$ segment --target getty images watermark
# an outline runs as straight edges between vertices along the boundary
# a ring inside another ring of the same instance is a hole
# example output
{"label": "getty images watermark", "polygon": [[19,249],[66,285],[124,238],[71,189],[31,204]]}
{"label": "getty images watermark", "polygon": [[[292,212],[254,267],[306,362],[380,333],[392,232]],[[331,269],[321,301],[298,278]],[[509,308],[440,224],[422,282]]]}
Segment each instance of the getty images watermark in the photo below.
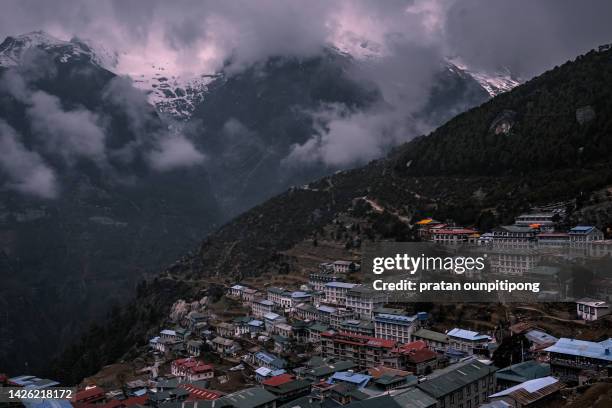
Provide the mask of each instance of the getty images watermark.
{"label": "getty images watermark", "polygon": [[[362,271],[365,282],[375,290],[387,293],[391,301],[407,302],[550,302],[571,301],[579,297],[593,296],[592,289],[582,277],[610,273],[601,271],[601,259],[594,259],[579,253],[557,249],[551,250],[538,250],[528,247],[485,247],[474,245],[461,245],[441,246],[430,243],[381,243],[365,247],[362,265]],[[583,272],[591,264],[593,272],[588,275]],[[609,272],[612,268],[603,268]]]}

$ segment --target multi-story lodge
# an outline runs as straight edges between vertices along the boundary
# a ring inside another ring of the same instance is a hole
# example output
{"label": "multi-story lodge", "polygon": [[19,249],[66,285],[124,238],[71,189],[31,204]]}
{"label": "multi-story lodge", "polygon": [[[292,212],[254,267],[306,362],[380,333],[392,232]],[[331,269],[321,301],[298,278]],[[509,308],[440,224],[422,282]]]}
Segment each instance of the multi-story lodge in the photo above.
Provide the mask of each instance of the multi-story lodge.
{"label": "multi-story lodge", "polygon": [[346,333],[362,335],[374,337],[375,333],[374,325],[371,321],[367,320],[348,319],[342,322],[339,330]]}
{"label": "multi-story lodge", "polygon": [[325,302],[328,303],[342,306],[346,306],[346,298],[348,291],[356,286],[356,284],[336,281],[327,283],[324,287],[325,297]]}
{"label": "multi-story lodge", "polygon": [[328,273],[320,272],[318,273],[311,273],[309,276],[309,286],[315,291],[323,291],[326,283],[333,282],[340,280],[340,276]]}
{"label": "multi-story lodge", "polygon": [[602,231],[593,226],[576,226],[569,231],[569,238],[571,246],[583,246],[594,241],[599,241],[604,239],[604,235]]}
{"label": "multi-story lodge", "polygon": [[338,330],[342,327],[342,323],[346,320],[354,318],[354,313],[351,309],[343,308],[335,308],[335,311],[331,313],[329,317],[330,317],[329,324],[331,328]]}
{"label": "multi-story lodge", "polygon": [[371,319],[373,315],[373,311],[379,307],[383,307],[387,300],[387,295],[381,291],[377,291],[370,287],[363,285],[357,285],[347,291],[346,296],[346,307],[351,308],[354,312],[356,318]]}
{"label": "multi-story lodge", "polygon": [[403,315],[379,313],[374,317],[375,337],[384,339],[388,339],[396,341],[400,343],[407,343],[411,341],[411,336],[414,332],[416,327],[416,316],[407,316]]}
{"label": "multi-story lodge", "polygon": [[392,357],[393,349],[398,345],[395,341],[366,336],[344,333],[325,332],[321,334],[321,353],[322,357],[331,357],[346,360],[351,360],[361,369],[378,366],[386,359]]}
{"label": "multi-story lodge", "polygon": [[453,244],[476,243],[479,237],[479,234],[477,230],[466,228],[458,228],[449,227],[442,229],[431,229],[431,240],[435,243],[447,245],[449,244]]}
{"label": "multi-story lodge", "polygon": [[214,366],[192,358],[182,359],[174,360],[171,365],[171,372],[174,376],[185,379],[188,381],[197,381],[210,379],[214,377]]}
{"label": "multi-story lodge", "polygon": [[577,309],[577,313],[578,317],[584,320],[588,321],[592,321],[597,320],[601,317],[608,314],[612,313],[610,304],[604,301],[593,299],[587,298],[576,301]]}
{"label": "multi-story lodge", "polygon": [[265,299],[257,299],[252,302],[251,308],[253,316],[260,318],[269,313],[271,313],[274,307],[274,303],[272,301]]}
{"label": "multi-story lodge", "polygon": [[481,349],[493,339],[490,336],[478,333],[473,331],[456,328],[447,333],[449,340],[449,346],[453,349],[464,352],[470,355],[474,354],[475,349]]}
{"label": "multi-story lodge", "polygon": [[579,382],[580,377],[603,377],[610,376],[611,372],[610,367],[612,363],[612,338],[599,342],[594,342],[565,338],[561,338],[554,345],[547,348],[544,351],[548,352],[550,356],[549,361],[552,375],[566,382]]}
{"label": "multi-story lodge", "polygon": [[494,393],[496,386],[495,374],[496,368],[485,364],[475,359],[456,364],[450,367],[437,374],[432,378],[417,385],[416,387],[433,397],[438,401],[438,407],[451,408],[466,408],[470,407],[475,408],[486,402],[489,395]]}
{"label": "multi-story lodge", "polygon": [[492,229],[493,237],[493,245],[505,247],[518,247],[522,248],[527,247],[533,244],[536,235],[540,230],[537,228],[533,228],[529,226],[508,225],[499,227]]}
{"label": "multi-story lodge", "polygon": [[292,304],[291,292],[288,291],[282,288],[275,287],[271,287],[267,289],[267,299],[272,302],[277,306],[284,308],[290,308]]}
{"label": "multi-story lodge", "polygon": [[520,226],[538,226],[542,230],[553,230],[555,225],[555,218],[559,218],[559,214],[551,212],[543,212],[539,213],[529,213],[520,215],[515,218],[515,225]]}
{"label": "multi-story lodge", "polygon": [[515,276],[523,276],[535,268],[542,258],[542,254],[531,248],[520,249],[516,248],[500,248],[489,254],[489,260],[492,274]]}
{"label": "multi-story lodge", "polygon": [[569,244],[569,234],[565,232],[543,232],[536,235],[536,241],[539,247],[563,247]]}
{"label": "multi-story lodge", "polygon": [[440,352],[444,352],[448,348],[449,342],[449,338],[446,334],[426,329],[421,329],[412,334],[411,339],[413,341],[417,341],[421,340],[425,342],[430,349]]}

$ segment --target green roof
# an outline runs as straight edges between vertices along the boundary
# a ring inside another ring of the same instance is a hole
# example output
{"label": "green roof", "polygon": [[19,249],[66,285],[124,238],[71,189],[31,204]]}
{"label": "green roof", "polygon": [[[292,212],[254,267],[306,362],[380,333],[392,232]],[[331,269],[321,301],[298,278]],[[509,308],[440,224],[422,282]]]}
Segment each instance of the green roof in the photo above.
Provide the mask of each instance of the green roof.
{"label": "green roof", "polygon": [[232,393],[222,397],[217,400],[215,405],[220,406],[232,406],[238,408],[253,408],[276,400],[276,396],[263,388],[259,387],[253,387],[247,389]]}
{"label": "green roof", "polygon": [[306,380],[300,379],[295,379],[297,380],[290,381],[277,386],[266,386],[266,389],[273,393],[278,394],[284,394],[303,389],[311,387],[311,382]]}
{"label": "green roof", "polygon": [[333,374],[334,373],[351,369],[356,367],[355,362],[348,360],[335,361],[337,362],[322,365],[318,366],[306,371],[306,373],[312,375],[316,377],[321,377]]}
{"label": "green roof", "polygon": [[437,399],[485,377],[498,369],[496,367],[487,365],[477,360],[471,360],[452,366],[448,369],[444,370],[438,375],[424,382],[417,385],[418,388]]}
{"label": "green roof", "polygon": [[430,330],[425,329],[421,329],[419,330],[413,334],[413,336],[425,339],[444,343],[448,343],[449,342],[448,338],[446,334],[437,332]]}
{"label": "green roof", "polygon": [[393,397],[393,398],[399,405],[403,407],[416,408],[435,408],[437,405],[437,400],[433,398],[424,392],[417,388],[411,388],[404,392]]}
{"label": "green roof", "polygon": [[499,379],[512,382],[521,383],[530,380],[545,377],[550,375],[550,366],[544,363],[540,363],[534,360],[530,360],[522,363],[512,365],[508,367],[501,369],[496,372],[496,378]]}
{"label": "green roof", "polygon": [[405,376],[393,375],[389,374],[385,374],[380,377],[374,381],[377,384],[384,385],[388,385],[403,381],[410,385],[416,384],[418,381],[417,377],[413,375]]}

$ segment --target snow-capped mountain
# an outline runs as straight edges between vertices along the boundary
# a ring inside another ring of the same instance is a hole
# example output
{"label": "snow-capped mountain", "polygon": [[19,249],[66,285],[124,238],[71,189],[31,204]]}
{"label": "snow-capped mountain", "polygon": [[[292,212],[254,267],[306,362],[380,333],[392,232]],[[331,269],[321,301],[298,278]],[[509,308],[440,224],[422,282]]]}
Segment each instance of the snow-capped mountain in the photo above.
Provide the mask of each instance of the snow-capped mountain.
{"label": "snow-capped mountain", "polygon": [[488,72],[471,69],[464,63],[460,60],[455,58],[447,60],[450,70],[456,70],[465,73],[474,79],[493,97],[501,93],[506,92],[521,84],[523,80],[512,75],[512,74],[507,68],[503,68],[495,72]]}
{"label": "snow-capped mountain", "polygon": [[179,75],[166,75],[164,67],[155,67],[157,72],[147,75],[143,74],[132,77],[134,86],[142,90],[147,94],[149,102],[156,107],[159,112],[172,118],[178,120],[186,120],[190,118],[195,108],[203,99],[208,89],[207,85],[220,75],[203,74],[195,77],[187,77]]}
{"label": "snow-capped mountain", "polygon": [[97,44],[90,40],[85,40],[75,37],[68,41],[64,41],[56,38],[43,31],[36,31],[13,37],[9,35],[0,45],[0,66],[7,67],[18,65],[22,62],[24,56],[28,50],[36,48],[52,53],[62,62],[67,62],[75,58],[86,58],[97,65],[108,70],[112,71],[117,64],[118,60],[118,56],[116,52],[112,52]]}

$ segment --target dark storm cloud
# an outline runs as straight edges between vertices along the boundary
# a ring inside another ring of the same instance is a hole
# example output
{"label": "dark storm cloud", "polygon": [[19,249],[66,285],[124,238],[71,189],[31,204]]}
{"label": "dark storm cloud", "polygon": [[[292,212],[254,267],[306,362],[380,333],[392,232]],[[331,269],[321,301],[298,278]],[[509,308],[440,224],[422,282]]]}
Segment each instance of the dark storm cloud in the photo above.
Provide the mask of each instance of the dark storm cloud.
{"label": "dark storm cloud", "polygon": [[608,0],[585,1],[563,0],[511,0],[463,0],[455,2],[448,10],[445,24],[447,45],[450,51],[460,56],[471,66],[486,69],[497,69],[503,66],[524,77],[528,78],[600,45],[612,42],[612,2]]}
{"label": "dark storm cloud", "polygon": [[387,38],[405,38],[419,43],[443,48],[448,55],[459,55],[469,65],[490,69],[508,66],[525,76],[537,73],[602,43],[612,41],[612,2],[605,0],[584,2],[568,0],[478,0],[308,1],[239,0],[235,1],[185,1],[142,0],[83,2],[68,0],[11,0],[3,2],[3,11],[0,15],[0,37],[40,29],[68,37],[75,35],[98,40],[109,47],[131,55],[142,54],[176,60],[177,66],[217,68],[230,57],[237,68],[272,55],[310,55],[318,52],[324,44],[335,41],[354,42],[356,47],[384,48]]}
{"label": "dark storm cloud", "polygon": [[[612,42],[612,2],[608,0],[582,1],[558,0],[358,0],[351,1],[197,0],[170,1],[160,0],[123,0],[92,2],[80,2],[72,0],[10,0],[4,2],[0,22],[0,37],[41,29],[66,39],[74,35],[99,42],[120,54],[117,72],[135,74],[152,67],[151,61],[164,65],[167,73],[210,73],[223,67],[229,74],[274,55],[309,57],[318,54],[325,45],[333,44],[363,60],[361,74],[379,87],[383,101],[368,111],[356,112],[344,106],[324,106],[311,114],[320,127],[310,140],[293,148],[289,162],[320,162],[336,166],[343,166],[380,156],[386,146],[407,140],[428,129],[429,124],[416,122],[409,116],[419,109],[433,85],[433,73],[445,57],[457,57],[471,69],[494,70],[507,66],[516,75],[526,79],[603,43]],[[148,160],[155,169],[170,169],[182,159],[189,164],[202,162],[204,156],[196,150],[186,137],[168,133],[169,138],[159,137]],[[117,82],[116,96],[135,117],[135,127],[144,114],[144,96],[133,92],[126,83]]]}

